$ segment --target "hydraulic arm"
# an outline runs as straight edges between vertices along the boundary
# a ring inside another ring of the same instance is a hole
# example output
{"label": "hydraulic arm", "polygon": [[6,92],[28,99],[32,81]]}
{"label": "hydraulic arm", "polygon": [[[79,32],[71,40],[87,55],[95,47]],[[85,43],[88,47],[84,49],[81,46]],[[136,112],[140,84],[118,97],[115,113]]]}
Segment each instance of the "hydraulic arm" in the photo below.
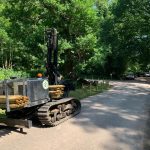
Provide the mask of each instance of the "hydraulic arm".
{"label": "hydraulic arm", "polygon": [[46,68],[49,81],[49,84],[55,85],[53,84],[58,84],[58,77],[60,76],[59,72],[57,68],[58,62],[58,45],[57,34],[57,30],[54,28],[50,28],[52,29],[48,29],[46,32],[47,40],[47,51],[48,49],[47,56],[47,63]]}

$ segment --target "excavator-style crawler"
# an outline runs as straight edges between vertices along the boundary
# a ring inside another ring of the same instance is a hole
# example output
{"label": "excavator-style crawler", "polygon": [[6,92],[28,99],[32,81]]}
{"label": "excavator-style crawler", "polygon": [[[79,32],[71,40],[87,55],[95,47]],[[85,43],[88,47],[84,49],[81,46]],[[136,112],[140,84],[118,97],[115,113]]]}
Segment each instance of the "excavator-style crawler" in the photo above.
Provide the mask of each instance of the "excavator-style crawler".
{"label": "excavator-style crawler", "polygon": [[47,47],[48,51],[47,53],[46,74],[47,78],[39,78],[17,79],[6,80],[0,82],[0,108],[6,110],[6,117],[0,119],[0,125],[4,125],[9,126],[22,128],[26,127],[28,128],[32,126],[32,120],[36,120],[38,122],[42,125],[51,126],[55,126],[76,115],[80,112],[81,104],[79,100],[70,97],[66,97],[68,91],[66,86],[61,84],[59,80],[58,81],[59,73],[57,67],[58,60],[57,37],[57,33],[56,29],[49,29],[46,31],[47,43]]}

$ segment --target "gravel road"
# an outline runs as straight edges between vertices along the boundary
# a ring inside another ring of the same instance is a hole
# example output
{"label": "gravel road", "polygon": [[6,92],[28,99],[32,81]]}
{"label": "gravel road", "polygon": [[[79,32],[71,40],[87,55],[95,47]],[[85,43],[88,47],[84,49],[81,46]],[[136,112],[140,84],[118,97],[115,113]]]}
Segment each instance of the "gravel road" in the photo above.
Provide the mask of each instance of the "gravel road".
{"label": "gravel road", "polygon": [[28,134],[21,134],[17,132],[4,129],[0,129],[0,150],[143,150],[143,142],[144,132],[146,121],[147,115],[146,110],[150,101],[150,85],[146,84],[130,82],[111,82],[114,86],[111,90],[82,100],[82,109],[81,113],[77,116],[56,127],[50,128],[42,128],[34,127],[30,129],[24,129]]}

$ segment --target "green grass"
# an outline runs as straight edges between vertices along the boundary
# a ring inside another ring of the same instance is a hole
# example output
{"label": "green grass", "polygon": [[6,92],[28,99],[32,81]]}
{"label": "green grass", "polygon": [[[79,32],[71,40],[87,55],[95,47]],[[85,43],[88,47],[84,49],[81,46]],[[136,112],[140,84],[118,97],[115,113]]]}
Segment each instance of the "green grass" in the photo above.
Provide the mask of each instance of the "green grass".
{"label": "green grass", "polygon": [[109,89],[111,87],[108,82],[104,82],[100,84],[99,84],[96,86],[88,85],[90,86],[82,86],[82,88],[79,88],[74,91],[71,91],[69,94],[70,97],[74,97],[80,100],[87,97],[94,95],[95,95]]}
{"label": "green grass", "polygon": [[5,110],[0,109],[0,118],[6,117],[5,116]]}

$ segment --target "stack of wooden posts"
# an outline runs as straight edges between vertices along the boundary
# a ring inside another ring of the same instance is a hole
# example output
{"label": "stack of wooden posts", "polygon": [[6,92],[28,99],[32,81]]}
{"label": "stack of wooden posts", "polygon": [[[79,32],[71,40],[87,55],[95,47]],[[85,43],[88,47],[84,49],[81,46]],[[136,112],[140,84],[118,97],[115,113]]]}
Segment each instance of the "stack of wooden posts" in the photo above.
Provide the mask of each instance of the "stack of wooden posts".
{"label": "stack of wooden posts", "polygon": [[[9,95],[8,97],[9,101],[9,105],[11,109],[23,108],[24,107],[28,104],[29,100],[28,97],[20,95]],[[5,109],[6,109],[6,96],[4,95],[0,95],[0,108]]]}
{"label": "stack of wooden posts", "polygon": [[62,85],[50,85],[49,88],[49,93],[53,99],[58,99],[62,97],[64,93],[64,87],[66,86]]}

